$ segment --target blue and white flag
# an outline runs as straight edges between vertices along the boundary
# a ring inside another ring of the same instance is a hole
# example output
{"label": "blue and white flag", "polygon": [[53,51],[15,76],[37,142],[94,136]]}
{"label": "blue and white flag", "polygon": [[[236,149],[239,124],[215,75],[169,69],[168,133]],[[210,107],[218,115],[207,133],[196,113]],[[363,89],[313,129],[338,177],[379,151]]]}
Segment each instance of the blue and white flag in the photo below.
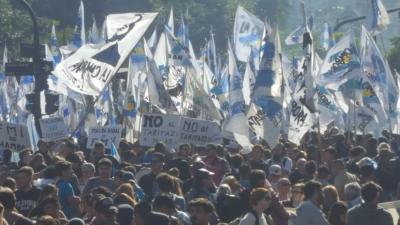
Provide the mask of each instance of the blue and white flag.
{"label": "blue and white flag", "polygon": [[238,60],[243,62],[247,62],[251,52],[252,48],[259,49],[261,43],[260,43],[263,33],[264,23],[255,16],[239,5],[236,12],[234,28],[234,49]]}
{"label": "blue and white flag", "polygon": [[89,38],[88,42],[91,44],[97,44],[101,42],[101,41],[105,41],[103,40],[102,39],[100,35],[99,30],[100,29],[98,29],[95,17],[93,17],[93,23],[91,28],[89,32]]}
{"label": "blue and white flag", "polygon": [[371,4],[371,8],[372,10],[368,15],[366,21],[367,19],[367,27],[370,33],[375,36],[381,32],[386,29],[386,28],[390,23],[390,19],[388,14],[381,0],[370,0]]}
{"label": "blue and white flag", "polygon": [[361,66],[360,57],[358,52],[356,46],[352,33],[350,33],[345,36],[333,47],[329,50],[324,60],[319,72],[317,79],[318,84],[332,90],[337,90],[344,83],[361,73]]}
{"label": "blue and white flag", "polygon": [[52,26],[52,30],[50,40],[50,51],[52,55],[52,57],[54,61],[54,66],[61,62],[61,55],[58,48],[58,44],[56,32],[54,23]]}
{"label": "blue and white flag", "polygon": [[183,16],[181,14],[181,23],[178,29],[176,36],[178,40],[179,40],[181,44],[187,48],[188,48],[189,44],[189,35],[188,31],[187,26],[185,23]]}
{"label": "blue and white flag", "polygon": [[300,26],[295,29],[295,30],[291,32],[285,40],[285,44],[287,45],[291,45],[300,44],[304,41],[303,40],[304,26]]}
{"label": "blue and white flag", "polygon": [[211,56],[213,60],[212,59],[212,64],[211,68],[213,69],[213,72],[215,76],[219,76],[218,73],[219,73],[218,68],[217,55],[216,51],[216,47],[214,38],[214,34],[212,30],[210,32],[210,46]]}
{"label": "blue and white flag", "polygon": [[169,16],[167,24],[167,28],[170,33],[175,34],[174,23],[174,11],[172,7],[171,7]]}
{"label": "blue and white flag", "polygon": [[363,76],[365,80],[369,82],[371,86],[386,112],[390,112],[389,111],[388,86],[390,81],[387,76],[391,74],[387,70],[386,64],[380,51],[377,45],[372,37],[367,30],[363,26],[361,36],[361,51],[360,51]]}
{"label": "blue and white flag", "polygon": [[112,110],[111,91],[110,86],[107,86],[103,91],[101,94],[99,101],[97,101],[94,107],[95,109],[95,114],[98,126],[104,126],[109,122],[111,121]]}
{"label": "blue and white flag", "polygon": [[321,40],[322,40],[322,46],[327,52],[333,45],[334,47],[335,42],[333,38],[333,34],[332,29],[326,21],[324,24],[324,28],[323,28]]}
{"label": "blue and white flag", "polygon": [[80,48],[81,46],[85,45],[86,41],[85,26],[85,20],[84,5],[82,0],[80,3],[80,7],[79,7],[77,19],[74,31],[72,38],[72,43],[76,48]]}
{"label": "blue and white flag", "polygon": [[117,148],[113,142],[112,143],[111,150],[110,152],[111,156],[117,160],[119,162],[121,162],[121,159]]}
{"label": "blue and white flag", "polygon": [[53,72],[58,78],[62,82],[71,89],[77,92],[88,95],[98,96],[123,64],[135,46],[140,40],[147,29],[154,20],[158,13],[126,13],[124,14],[113,14],[106,17],[107,38],[105,45],[84,45],[71,56],[59,64]]}
{"label": "blue and white flag", "polygon": [[160,72],[161,77],[164,81],[167,78],[168,74],[168,58],[167,41],[165,32],[164,32],[162,33],[161,33],[157,46],[154,53],[154,60]]}
{"label": "blue and white flag", "polygon": [[229,39],[228,42],[228,72],[230,76],[229,109],[229,115],[227,120],[224,125],[224,131],[231,132],[231,133],[240,135],[243,137],[249,137],[249,129],[245,112],[245,102],[243,97],[242,86],[243,77],[239,72],[237,66],[235,57]]}
{"label": "blue and white flag", "polygon": [[154,52],[155,49],[157,45],[158,36],[157,27],[155,27],[153,32],[149,40],[148,41],[148,45],[151,51]]}
{"label": "blue and white flag", "polygon": [[243,79],[243,88],[242,88],[244,100],[246,105],[250,105],[251,99],[251,94],[254,86],[255,80],[255,76],[250,64],[250,62],[249,61],[246,65],[246,68]]}

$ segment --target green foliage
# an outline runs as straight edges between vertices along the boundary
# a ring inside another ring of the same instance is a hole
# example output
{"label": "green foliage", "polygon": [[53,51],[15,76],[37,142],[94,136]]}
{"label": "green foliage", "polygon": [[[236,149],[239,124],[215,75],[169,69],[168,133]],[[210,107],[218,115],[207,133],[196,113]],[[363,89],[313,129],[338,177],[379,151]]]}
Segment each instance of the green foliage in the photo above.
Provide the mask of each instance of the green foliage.
{"label": "green foliage", "polygon": [[390,66],[392,70],[397,70],[395,71],[400,72],[400,37],[398,37],[391,40],[391,42],[393,47],[392,48],[389,52],[388,55],[388,61]]}

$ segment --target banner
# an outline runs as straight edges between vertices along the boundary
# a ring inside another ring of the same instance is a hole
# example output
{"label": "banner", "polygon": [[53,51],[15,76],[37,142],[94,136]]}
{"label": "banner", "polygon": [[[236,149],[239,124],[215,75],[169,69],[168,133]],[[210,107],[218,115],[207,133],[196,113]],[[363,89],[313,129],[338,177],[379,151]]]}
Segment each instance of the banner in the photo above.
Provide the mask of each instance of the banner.
{"label": "banner", "polygon": [[53,117],[55,118],[50,118],[40,119],[40,124],[42,132],[42,138],[46,140],[47,141],[55,141],[60,139],[67,138],[68,136],[67,128],[63,118],[61,117]]}
{"label": "banner", "polygon": [[176,148],[180,145],[186,143],[198,145],[204,145],[208,143],[222,143],[222,138],[220,132],[220,128],[218,124],[210,121],[189,118],[177,115],[155,114],[144,114],[141,119],[141,129],[139,141],[142,146],[153,146],[158,142],[162,142],[171,147]]}
{"label": "banner", "polygon": [[20,151],[26,148],[31,148],[30,137],[28,131],[28,129],[26,125],[15,124],[4,122],[0,122],[0,148],[5,149],[7,148],[13,151]]}
{"label": "banner", "polygon": [[104,144],[107,149],[111,149],[113,143],[115,146],[119,146],[120,141],[121,137],[122,128],[118,126],[119,127],[91,127],[89,131],[87,146],[87,148],[92,149],[93,149],[96,142],[100,141]]}
{"label": "banner", "polygon": [[105,45],[85,45],[68,58],[60,63],[53,73],[71,89],[83,94],[98,96],[114,75],[121,66],[157,15],[156,13],[126,13],[124,14],[114,14],[106,16],[107,38]]}
{"label": "banner", "polygon": [[251,52],[252,48],[259,49],[263,31],[264,23],[255,16],[240,6],[238,6],[236,13],[234,28],[234,36],[235,52],[238,60],[243,62],[247,62]]}

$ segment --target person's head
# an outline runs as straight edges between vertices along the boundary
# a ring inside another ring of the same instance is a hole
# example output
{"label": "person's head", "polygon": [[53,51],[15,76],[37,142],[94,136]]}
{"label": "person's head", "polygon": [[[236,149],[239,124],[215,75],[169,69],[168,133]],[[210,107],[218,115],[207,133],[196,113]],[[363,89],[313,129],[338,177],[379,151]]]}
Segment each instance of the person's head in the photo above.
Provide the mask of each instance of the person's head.
{"label": "person's head", "polygon": [[26,149],[22,150],[19,154],[20,162],[22,162],[22,165],[28,165],[30,163],[31,157],[33,153],[34,152],[30,149]]}
{"label": "person's head", "polygon": [[78,217],[70,219],[67,225],[85,225],[85,221],[84,221],[80,218],[76,218]]}
{"label": "person's head", "polygon": [[58,176],[62,178],[63,179],[70,179],[72,176],[73,172],[72,168],[72,164],[70,162],[66,161],[60,161],[56,163],[56,168]]}
{"label": "person's head", "polygon": [[134,189],[132,185],[128,183],[124,183],[122,184],[117,188],[116,193],[124,193],[128,195],[133,198],[134,198]]}
{"label": "person's head", "polygon": [[0,186],[0,203],[3,205],[5,210],[11,211],[15,209],[16,199],[14,193],[11,189],[7,188],[1,188]]}
{"label": "person's head", "polygon": [[265,188],[256,188],[252,190],[250,194],[249,202],[253,209],[264,211],[268,208],[269,208],[271,201],[271,193]]}
{"label": "person's head", "polygon": [[269,173],[268,180],[273,183],[279,182],[277,181],[281,178],[282,174],[282,169],[280,165],[274,164],[270,166],[268,172],[269,170]]}
{"label": "person's head", "polygon": [[334,203],[339,201],[339,198],[338,193],[335,187],[336,186],[328,185],[322,189],[324,198],[323,197],[324,202],[324,206],[328,208]]}
{"label": "person's head", "polygon": [[11,162],[12,155],[12,151],[9,149],[4,149],[2,155],[3,153],[2,157],[3,155],[3,162],[6,163]]}
{"label": "person's head", "polygon": [[235,176],[230,175],[230,176],[225,177],[222,182],[223,183],[227,184],[231,190],[237,190],[241,188],[241,186],[237,179],[236,180]]}
{"label": "person's head", "polygon": [[214,175],[214,173],[203,168],[199,168],[194,175],[194,178],[195,188],[200,190],[204,189],[208,189],[212,187],[213,185],[212,175]]}
{"label": "person's head", "polygon": [[81,176],[82,174],[81,178],[84,180],[87,180],[94,176],[95,174],[95,166],[91,163],[85,163],[81,165]]}
{"label": "person's head", "polygon": [[51,216],[54,218],[58,218],[59,216],[59,212],[60,208],[59,203],[57,198],[53,197],[47,197],[41,201],[37,207],[39,209],[38,214],[38,216],[41,216],[46,215]]}
{"label": "person's head", "polygon": [[207,153],[207,157],[211,157],[212,158],[217,157],[217,146],[214,144],[208,144],[206,147]]}
{"label": "person's head", "polygon": [[75,146],[73,142],[71,141],[66,141],[61,144],[59,153],[61,157],[62,156],[65,159],[70,155],[74,153],[75,149]]}
{"label": "person's head", "polygon": [[101,221],[110,221],[114,220],[117,212],[117,208],[114,205],[113,199],[109,197],[104,197],[100,199],[95,203],[96,218],[100,220]]}
{"label": "person's head", "polygon": [[188,208],[188,212],[189,212],[192,225],[207,225],[209,222],[209,215],[214,212],[214,207],[210,201],[204,198],[197,198],[189,202]]}
{"label": "person's head", "polygon": [[324,165],[322,165],[318,167],[316,177],[318,178],[316,179],[323,180],[328,180],[330,176],[330,171],[328,167]]}
{"label": "person's head", "polygon": [[169,215],[173,215],[176,210],[176,207],[173,199],[172,196],[164,194],[160,194],[155,197],[153,201],[153,209],[154,211],[163,213]]}
{"label": "person's head", "polygon": [[126,204],[131,205],[133,208],[136,204],[135,198],[130,195],[127,194],[123,192],[121,192],[116,194],[115,194],[113,198],[115,205]]}
{"label": "person's head", "polygon": [[361,195],[361,186],[357,183],[359,182],[351,182],[353,183],[349,183],[344,186],[344,197],[347,202],[349,202],[355,199],[360,197]]}
{"label": "person's head", "polygon": [[144,225],[156,225],[154,224],[161,225],[168,225],[170,224],[170,220],[168,216],[162,213],[152,212],[150,212],[146,217],[144,223]]}
{"label": "person's head", "polygon": [[23,166],[25,167],[22,167],[18,170],[16,178],[17,188],[19,189],[23,189],[30,188],[32,185],[32,177],[34,172],[32,168],[27,166]]}
{"label": "person's head", "polygon": [[307,200],[311,201],[318,206],[320,206],[323,202],[322,186],[321,183],[312,180],[307,182],[304,187],[304,196],[305,200]]}
{"label": "person's head", "polygon": [[58,189],[55,185],[51,184],[47,184],[47,185],[43,187],[39,195],[38,202],[40,202],[44,199],[50,197],[58,198]]}
{"label": "person's head", "polygon": [[290,192],[291,187],[291,183],[290,183],[289,179],[285,178],[281,178],[278,182],[278,183],[277,187],[279,195],[282,196],[280,195],[288,196],[288,195]]}
{"label": "person's head", "polygon": [[329,221],[331,225],[336,225],[345,224],[347,209],[347,207],[345,203],[343,202],[337,202],[333,204],[329,211],[328,216],[328,221]]}
{"label": "person's head", "polygon": [[363,200],[367,203],[371,203],[376,204],[379,202],[379,198],[382,191],[382,189],[379,185],[372,181],[364,184],[361,188],[361,195]]}
{"label": "person's head", "polygon": [[315,175],[317,169],[317,165],[316,165],[315,161],[311,160],[312,161],[307,161],[304,168],[305,169],[305,173],[308,178],[313,179]]}
{"label": "person's head", "polygon": [[293,201],[298,203],[303,201],[304,197],[304,187],[305,187],[304,183],[297,183],[292,185],[291,194],[292,197],[291,197]]}
{"label": "person's head", "polygon": [[221,183],[217,189],[216,194],[216,196],[217,198],[221,196],[223,196],[228,195],[232,193],[231,189],[229,185],[225,183],[222,184]]}
{"label": "person's head", "polygon": [[250,185],[252,188],[265,187],[266,187],[266,176],[264,171],[262,170],[252,170],[250,176]]}
{"label": "person's head", "polygon": [[344,170],[345,172],[345,165],[343,161],[338,159],[336,161],[335,159],[332,163],[331,171],[334,176],[336,176],[343,172]]}
{"label": "person's head", "polygon": [[165,158],[164,154],[163,154],[159,152],[156,152],[152,153],[151,165],[152,173],[156,174],[156,175],[162,172],[163,171],[164,163],[164,158]]}
{"label": "person's head", "polygon": [[94,162],[101,158],[105,156],[106,151],[104,143],[100,142],[96,142],[94,145],[94,147],[92,151],[92,162]]}
{"label": "person's head", "polygon": [[353,161],[357,161],[364,157],[366,154],[366,149],[364,147],[360,146],[356,146],[351,149],[350,150],[350,157]]}
{"label": "person's head", "polygon": [[36,221],[36,225],[60,225],[60,222],[59,224],[58,220],[51,216],[46,215],[41,217]]}
{"label": "person's head", "polygon": [[183,144],[179,146],[178,151],[178,155],[186,159],[187,158],[189,157],[191,152],[191,148],[190,144]]}
{"label": "person's head", "polygon": [[264,159],[264,150],[262,146],[260,145],[254,145],[252,149],[251,154],[252,159],[256,160],[260,160]]}
{"label": "person's head", "polygon": [[337,155],[336,149],[332,147],[329,147],[325,149],[322,152],[322,162],[329,163],[336,159],[336,155]]}
{"label": "person's head", "polygon": [[167,148],[165,144],[163,142],[159,142],[155,144],[154,149],[155,152],[163,153],[165,152]]}
{"label": "person's head", "polygon": [[8,188],[9,188],[14,191],[16,190],[16,180],[14,178],[10,177],[6,177],[3,182],[2,186]]}
{"label": "person's head", "polygon": [[145,218],[149,215],[151,211],[151,207],[149,203],[145,201],[142,201],[137,204],[134,209],[134,217],[135,225],[144,225],[145,223]]}
{"label": "person's head", "polygon": [[134,219],[133,214],[134,216],[134,210],[133,206],[126,204],[122,204],[118,205],[117,221],[119,225],[133,225],[134,223]]}
{"label": "person's head", "polygon": [[156,178],[156,183],[158,184],[158,188],[159,186],[161,192],[167,193],[172,192],[174,182],[172,176],[166,173],[160,173]]}
{"label": "person's head", "polygon": [[112,172],[112,164],[111,160],[107,158],[100,159],[97,165],[99,177],[103,179],[107,179],[111,178]]}
{"label": "person's head", "polygon": [[307,162],[308,161],[304,158],[299,158],[296,162],[296,167],[299,171],[300,173],[304,174],[305,172],[305,166]]}

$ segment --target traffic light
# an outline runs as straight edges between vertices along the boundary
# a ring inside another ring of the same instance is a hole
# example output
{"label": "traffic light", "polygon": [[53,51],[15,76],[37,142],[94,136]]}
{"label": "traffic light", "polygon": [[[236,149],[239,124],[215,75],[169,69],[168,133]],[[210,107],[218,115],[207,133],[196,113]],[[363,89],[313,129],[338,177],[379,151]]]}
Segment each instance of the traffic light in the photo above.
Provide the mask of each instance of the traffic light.
{"label": "traffic light", "polygon": [[34,104],[35,100],[34,102],[35,94],[33,93],[29,93],[31,94],[27,94],[25,95],[26,99],[26,103],[25,107],[27,111],[31,112],[33,115],[34,111]]}
{"label": "traffic light", "polygon": [[59,107],[59,94],[57,94],[53,92],[49,92],[45,93],[45,103],[46,101],[45,107],[45,111],[47,115],[49,115],[53,114],[58,111]]}

